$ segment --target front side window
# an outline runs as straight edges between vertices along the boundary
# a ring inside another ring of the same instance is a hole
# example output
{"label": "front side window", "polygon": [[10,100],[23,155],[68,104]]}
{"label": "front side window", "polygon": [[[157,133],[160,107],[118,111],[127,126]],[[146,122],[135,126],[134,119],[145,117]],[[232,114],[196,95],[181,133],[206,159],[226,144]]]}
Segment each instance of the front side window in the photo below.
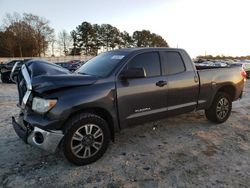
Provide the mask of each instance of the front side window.
{"label": "front side window", "polygon": [[129,68],[144,68],[146,73],[146,77],[160,76],[161,74],[160,62],[159,55],[157,52],[148,52],[150,53],[146,53],[140,54],[136,56],[129,62],[128,67]]}

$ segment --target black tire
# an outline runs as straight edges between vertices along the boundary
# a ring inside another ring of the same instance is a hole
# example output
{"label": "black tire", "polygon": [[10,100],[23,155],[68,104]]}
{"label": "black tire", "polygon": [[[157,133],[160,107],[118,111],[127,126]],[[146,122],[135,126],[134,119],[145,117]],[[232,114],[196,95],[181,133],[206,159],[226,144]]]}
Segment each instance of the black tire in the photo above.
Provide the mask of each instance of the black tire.
{"label": "black tire", "polygon": [[[209,109],[206,109],[205,112],[206,118],[211,121],[217,123],[222,123],[226,121],[229,117],[231,113],[232,105],[232,100],[230,96],[226,93],[222,92],[218,92],[214,98],[213,102]],[[226,104],[223,104],[224,103]]]}
{"label": "black tire", "polygon": [[10,81],[9,77],[7,76],[9,75],[7,75],[3,73],[2,72],[1,77],[2,83],[9,83]]}
{"label": "black tire", "polygon": [[65,134],[63,142],[63,151],[66,158],[71,162],[77,165],[86,165],[94,162],[101,158],[107,149],[110,141],[111,136],[110,135],[110,131],[107,122],[101,117],[94,114],[88,113],[82,113],[72,117],[65,125]]}

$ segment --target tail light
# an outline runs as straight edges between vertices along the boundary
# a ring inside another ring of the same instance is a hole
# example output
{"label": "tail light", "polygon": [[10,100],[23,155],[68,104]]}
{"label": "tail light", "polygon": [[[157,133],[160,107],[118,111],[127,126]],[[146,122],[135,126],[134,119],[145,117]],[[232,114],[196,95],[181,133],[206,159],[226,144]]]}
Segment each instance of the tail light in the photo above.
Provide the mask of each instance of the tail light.
{"label": "tail light", "polygon": [[247,78],[247,74],[246,71],[242,68],[241,73],[242,78],[243,76],[243,78],[245,82]]}

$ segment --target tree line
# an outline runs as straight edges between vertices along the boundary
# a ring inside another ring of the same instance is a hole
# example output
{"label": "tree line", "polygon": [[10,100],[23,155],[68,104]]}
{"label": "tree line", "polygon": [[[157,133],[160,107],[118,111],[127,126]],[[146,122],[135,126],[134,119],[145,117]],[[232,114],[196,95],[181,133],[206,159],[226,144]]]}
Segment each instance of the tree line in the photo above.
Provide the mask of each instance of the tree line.
{"label": "tree line", "polygon": [[87,55],[96,55],[100,49],[108,51],[117,48],[143,47],[168,47],[168,43],[160,35],[150,32],[149,30],[135,31],[132,36],[126,31],[121,32],[119,29],[109,24],[104,24],[100,25],[96,24],[92,24],[88,22],[84,22],[80,25],[74,30],[70,33],[73,40],[73,47],[69,55],[77,55],[82,52]]}
{"label": "tree line", "polygon": [[247,56],[229,56],[219,55],[215,56],[211,55],[200,55],[196,57],[196,59],[211,60],[250,60],[250,56],[249,55]]}
{"label": "tree line", "polygon": [[157,34],[152,33],[148,30],[134,31],[131,36],[127,31],[121,31],[117,28],[109,24],[94,24],[84,21],[69,33],[65,30],[63,30],[56,35],[54,29],[49,24],[49,20],[46,19],[33,14],[23,13],[25,14],[12,13],[14,14],[6,14],[0,32],[0,57],[22,57],[45,56],[49,53],[54,56],[59,51],[65,55],[78,55],[82,54],[89,55],[96,55],[100,51],[106,51],[119,48],[142,47],[168,47],[168,44],[164,38]]}

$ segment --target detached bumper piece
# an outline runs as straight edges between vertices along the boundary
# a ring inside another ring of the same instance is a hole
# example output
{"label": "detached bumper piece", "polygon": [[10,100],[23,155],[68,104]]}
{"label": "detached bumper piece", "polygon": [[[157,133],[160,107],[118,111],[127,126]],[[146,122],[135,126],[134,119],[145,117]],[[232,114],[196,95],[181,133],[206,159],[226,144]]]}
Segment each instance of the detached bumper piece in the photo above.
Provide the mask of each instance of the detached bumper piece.
{"label": "detached bumper piece", "polygon": [[18,123],[13,116],[12,118],[12,122],[14,129],[16,133],[24,142],[42,149],[52,153],[56,152],[57,148],[64,135],[63,135],[62,131],[58,131],[46,130],[48,131],[38,128],[39,127],[34,127],[33,130],[31,130],[21,122],[23,120],[19,120]]}
{"label": "detached bumper piece", "polygon": [[26,143],[27,143],[27,138],[29,133],[27,127],[23,125],[20,124],[22,123],[17,123],[14,117],[12,117],[12,124],[15,131],[18,136]]}

